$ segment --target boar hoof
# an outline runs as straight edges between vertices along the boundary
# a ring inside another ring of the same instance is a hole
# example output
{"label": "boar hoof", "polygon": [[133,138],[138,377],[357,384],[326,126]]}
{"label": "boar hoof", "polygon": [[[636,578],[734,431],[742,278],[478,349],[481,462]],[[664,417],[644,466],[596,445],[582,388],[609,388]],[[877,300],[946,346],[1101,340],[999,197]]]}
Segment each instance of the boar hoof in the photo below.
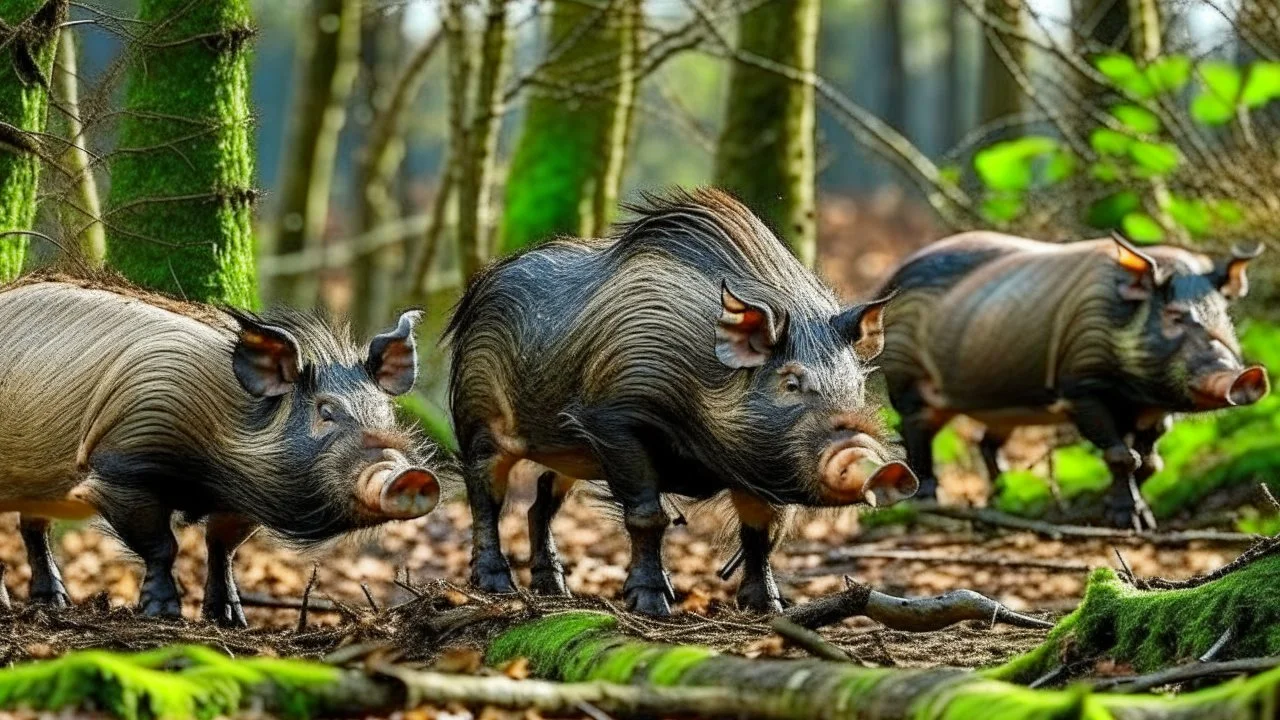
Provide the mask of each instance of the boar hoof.
{"label": "boar hoof", "polygon": [[148,617],[169,618],[181,618],[181,612],[180,601],[175,597],[166,598],[148,597],[144,596],[140,603],[140,610],[143,615]]}
{"label": "boar hoof", "polygon": [[559,567],[535,567],[531,569],[531,578],[530,589],[537,594],[552,596],[571,596],[565,582],[563,570]]}
{"label": "boar hoof", "polygon": [[919,482],[918,489],[914,495],[915,498],[921,500],[932,500],[937,498],[938,482],[936,478],[931,476],[919,477]]}
{"label": "boar hoof", "polygon": [[58,590],[56,591],[36,593],[31,595],[30,600],[31,603],[54,609],[64,609],[71,606],[70,598],[64,590]]}
{"label": "boar hoof", "polygon": [[203,607],[202,612],[203,618],[225,628],[248,628],[248,623],[241,605],[238,601],[221,603],[219,607]]}
{"label": "boar hoof", "polygon": [[736,598],[738,607],[741,611],[763,614],[774,614],[781,613],[783,609],[783,602],[779,596],[770,594],[763,584],[744,585],[739,588]]}
{"label": "boar hoof", "polygon": [[477,567],[472,569],[471,578],[471,585],[475,588],[484,592],[502,594],[517,592],[513,576],[509,567],[495,568],[490,569]]}
{"label": "boar hoof", "polygon": [[664,617],[671,614],[670,604],[664,587],[648,587],[634,586],[624,590],[624,597],[627,603],[628,609],[634,612],[653,616]]}

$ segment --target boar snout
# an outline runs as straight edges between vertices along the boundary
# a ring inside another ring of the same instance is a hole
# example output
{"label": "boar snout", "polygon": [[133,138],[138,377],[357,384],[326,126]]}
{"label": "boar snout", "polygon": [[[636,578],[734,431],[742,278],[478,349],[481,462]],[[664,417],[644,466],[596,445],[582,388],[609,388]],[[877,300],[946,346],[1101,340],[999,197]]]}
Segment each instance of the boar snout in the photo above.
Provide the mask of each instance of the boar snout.
{"label": "boar snout", "polygon": [[1250,405],[1265,397],[1269,391],[1269,382],[1265,368],[1258,366],[1253,366],[1240,371],[1226,370],[1209,374],[1193,384],[1193,390],[1198,404],[1203,409],[1213,409],[1233,406]]}
{"label": "boar snout", "polygon": [[895,461],[886,463],[881,456],[881,447],[866,434],[844,431],[822,453],[819,464],[821,491],[825,505],[846,505],[862,501],[873,506],[892,504],[914,494],[918,488],[918,481],[910,469],[903,463]]}
{"label": "boar snout", "polygon": [[[381,518],[392,520],[403,520],[416,518],[427,514],[437,505],[440,493],[439,483],[432,473],[422,468],[411,466],[401,457],[390,457],[366,467],[357,480],[356,493],[359,503],[368,511]],[[396,454],[388,452],[388,456]]]}

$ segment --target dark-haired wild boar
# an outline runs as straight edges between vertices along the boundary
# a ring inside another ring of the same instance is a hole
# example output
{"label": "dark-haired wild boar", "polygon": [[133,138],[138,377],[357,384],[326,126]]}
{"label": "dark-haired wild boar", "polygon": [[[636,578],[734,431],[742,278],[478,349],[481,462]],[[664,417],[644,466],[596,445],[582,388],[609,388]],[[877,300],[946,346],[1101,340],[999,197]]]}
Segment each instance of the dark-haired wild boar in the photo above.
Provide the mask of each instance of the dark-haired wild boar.
{"label": "dark-haired wild boar", "polygon": [[668,614],[672,592],[662,565],[661,543],[670,519],[660,499],[663,492],[703,499],[728,489],[740,520],[745,570],[737,601],[747,609],[778,610],[780,596],[769,567],[769,528],[779,505],[833,506],[865,501],[888,503],[913,493],[917,482],[903,463],[889,460],[876,412],[865,399],[866,361],[880,350],[882,303],[840,309],[833,293],[795,259],[769,229],[741,203],[718,191],[703,190],[652,201],[610,239],[553,241],[489,267],[468,289],[450,326],[453,348],[452,407],[473,517],[472,583],[486,591],[512,591],[513,577],[499,544],[498,519],[512,465],[523,458],[545,466],[530,513],[532,585],[537,592],[566,593],[549,523],[575,479],[603,480],[621,510],[633,553],[623,595],[632,609],[652,614]]}
{"label": "dark-haired wild boar", "polygon": [[1257,252],[1240,252],[1216,262],[1198,254],[1169,246],[1136,247],[1119,237],[1062,244],[1045,243],[988,232],[971,232],[937,242],[907,259],[885,287],[897,293],[887,312],[884,353],[880,359],[892,403],[901,415],[909,462],[921,481],[921,496],[933,496],[936,486],[930,451],[932,436],[955,414],[964,414],[987,424],[988,436],[982,443],[989,467],[995,472],[997,450],[1014,426],[1069,422],[1102,451],[1115,480],[1107,501],[1109,517],[1118,524],[1152,523],[1136,488],[1161,466],[1154,444],[1167,427],[1169,413],[1210,410],[1254,403],[1269,391],[1266,370],[1243,364],[1227,304],[1247,293],[1246,265]]}
{"label": "dark-haired wild boar", "polygon": [[234,550],[259,526],[297,545],[312,545],[351,530],[427,514],[438,499],[439,487],[421,443],[395,421],[391,396],[409,391],[416,376],[415,311],[403,314],[394,330],[375,337],[363,353],[316,317],[282,309],[258,316],[172,300],[117,284],[54,276],[21,280],[0,290],[0,511],[21,511],[21,530],[32,565],[32,599],[62,605],[69,601],[47,541],[48,518],[100,514],[120,540],[146,564],[139,605],[146,615],[179,616],[179,594],[171,571],[177,548],[170,521],[176,511],[190,521],[207,518],[208,575],[203,602],[203,616],[226,624],[245,625],[232,568]]}

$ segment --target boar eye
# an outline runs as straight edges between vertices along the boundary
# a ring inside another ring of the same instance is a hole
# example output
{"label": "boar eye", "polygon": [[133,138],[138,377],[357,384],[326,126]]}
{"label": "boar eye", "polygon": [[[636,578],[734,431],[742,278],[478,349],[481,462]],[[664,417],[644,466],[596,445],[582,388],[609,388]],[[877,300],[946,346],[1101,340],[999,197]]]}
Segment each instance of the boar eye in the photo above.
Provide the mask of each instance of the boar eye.
{"label": "boar eye", "polygon": [[317,411],[320,418],[323,422],[334,422],[337,418],[337,410],[331,402],[323,401],[317,405]]}
{"label": "boar eye", "polygon": [[794,375],[787,375],[784,380],[783,385],[784,391],[790,393],[797,393],[801,391],[802,385],[800,379]]}

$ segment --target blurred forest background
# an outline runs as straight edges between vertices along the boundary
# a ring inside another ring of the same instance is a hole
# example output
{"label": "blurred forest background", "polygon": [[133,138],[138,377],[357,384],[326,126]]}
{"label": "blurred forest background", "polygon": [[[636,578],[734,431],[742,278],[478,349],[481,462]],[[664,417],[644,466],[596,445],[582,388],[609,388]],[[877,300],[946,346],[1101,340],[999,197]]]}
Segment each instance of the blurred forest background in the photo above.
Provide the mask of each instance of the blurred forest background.
{"label": "blurred forest background", "polygon": [[[405,305],[426,305],[424,374],[404,408],[446,443],[451,441],[444,406],[445,356],[435,345],[442,323],[467,278],[488,260],[559,234],[600,235],[618,214],[618,201],[670,186],[722,185],[740,195],[848,299],[871,293],[897,260],[931,240],[960,229],[991,226],[1055,241],[1121,231],[1138,242],[1176,242],[1219,253],[1241,239],[1273,245],[1280,191],[1280,5],[1274,0],[69,0],[0,0],[0,277],[72,254],[113,267],[135,281],[192,299],[246,305],[279,302],[327,308],[367,335]],[[1169,468],[1147,485],[1158,514],[1171,517],[1215,490],[1238,486],[1248,492],[1280,462],[1278,403],[1272,400],[1226,415],[1182,423],[1162,444]],[[1038,515],[1107,485],[1107,473],[1093,450],[1044,433],[1012,449],[1003,509]],[[1254,270],[1254,292],[1242,312],[1246,347],[1255,358],[1279,370],[1274,249]],[[979,467],[963,425],[938,438],[939,460],[964,475]]]}

